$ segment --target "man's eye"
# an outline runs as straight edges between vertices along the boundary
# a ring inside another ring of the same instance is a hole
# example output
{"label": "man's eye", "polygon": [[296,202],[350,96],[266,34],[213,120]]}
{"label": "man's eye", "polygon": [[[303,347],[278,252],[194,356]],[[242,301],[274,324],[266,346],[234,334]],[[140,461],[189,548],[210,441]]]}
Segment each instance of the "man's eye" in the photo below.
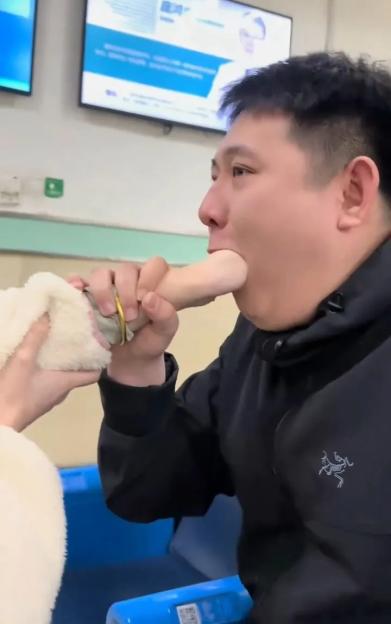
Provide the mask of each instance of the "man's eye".
{"label": "man's eye", "polygon": [[238,166],[233,166],[232,171],[233,178],[234,177],[241,177],[249,173],[250,172],[246,169],[242,167]]}

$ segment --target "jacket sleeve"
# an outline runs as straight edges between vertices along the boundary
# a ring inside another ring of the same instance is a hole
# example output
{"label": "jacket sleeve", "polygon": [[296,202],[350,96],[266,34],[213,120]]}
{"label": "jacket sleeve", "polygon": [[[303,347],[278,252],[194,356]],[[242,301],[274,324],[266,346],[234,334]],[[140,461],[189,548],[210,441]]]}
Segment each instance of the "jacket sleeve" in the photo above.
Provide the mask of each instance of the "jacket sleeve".
{"label": "jacket sleeve", "polygon": [[175,394],[177,366],[173,357],[166,354],[166,382],[162,386],[138,388],[121,385],[103,375],[100,381],[100,387],[104,412],[104,417],[101,429],[98,456],[103,486],[108,507],[116,514],[129,520],[147,522],[160,518],[187,515],[202,515],[207,509],[215,496],[220,493],[231,494],[233,490],[229,471],[220,451],[217,430],[219,386],[228,339],[221,349],[219,357],[205,370],[190,377]]}

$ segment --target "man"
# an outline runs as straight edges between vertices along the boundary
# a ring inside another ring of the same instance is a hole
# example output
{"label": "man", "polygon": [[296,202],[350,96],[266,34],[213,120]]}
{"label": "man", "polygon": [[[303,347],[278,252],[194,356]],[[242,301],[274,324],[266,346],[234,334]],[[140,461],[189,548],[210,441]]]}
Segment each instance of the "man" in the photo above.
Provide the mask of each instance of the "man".
{"label": "man", "polygon": [[234,60],[221,64],[215,77],[208,95],[208,103],[217,111],[220,105],[221,99],[227,86],[235,81],[239,80],[256,68],[270,63],[270,58],[266,58],[267,50],[265,47],[266,35],[266,27],[262,17],[247,11],[241,18],[238,33],[238,40],[237,53]]}
{"label": "man", "polygon": [[391,77],[385,70],[339,55],[319,53],[280,62],[244,79],[227,93],[224,104],[233,121],[212,162],[212,184],[200,208],[200,218],[209,230],[209,252],[227,247],[240,253],[248,264],[248,282],[234,295],[241,314],[233,332],[221,348],[219,356],[207,369],[191,377],[175,395],[176,363],[170,355],[163,355],[178,326],[174,309],[153,292],[167,268],[162,260],[153,259],[140,271],[134,264],[93,274],[90,285],[103,311],[113,313],[112,282],[116,284],[130,319],[138,314],[137,300],[151,321],[130,344],[115,350],[112,363],[100,382],[105,414],[100,439],[100,465],[108,504],[114,512],[130,520],[149,521],[165,516],[203,514],[217,493],[236,494],[242,507],[244,520],[238,555],[240,576],[255,601],[250,622],[268,624],[337,622],[375,624],[391,621],[391,514],[389,500],[391,469],[391,340],[390,244],[391,216]]}

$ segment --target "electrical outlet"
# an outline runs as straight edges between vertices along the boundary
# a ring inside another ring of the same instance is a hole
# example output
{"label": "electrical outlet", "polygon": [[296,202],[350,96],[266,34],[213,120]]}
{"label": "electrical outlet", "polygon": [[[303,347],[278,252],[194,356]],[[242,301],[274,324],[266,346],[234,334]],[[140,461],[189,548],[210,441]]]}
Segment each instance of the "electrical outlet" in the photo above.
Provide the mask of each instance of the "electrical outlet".
{"label": "electrical outlet", "polygon": [[0,176],[0,205],[18,205],[20,202],[21,186],[21,182],[19,177],[13,176]]}

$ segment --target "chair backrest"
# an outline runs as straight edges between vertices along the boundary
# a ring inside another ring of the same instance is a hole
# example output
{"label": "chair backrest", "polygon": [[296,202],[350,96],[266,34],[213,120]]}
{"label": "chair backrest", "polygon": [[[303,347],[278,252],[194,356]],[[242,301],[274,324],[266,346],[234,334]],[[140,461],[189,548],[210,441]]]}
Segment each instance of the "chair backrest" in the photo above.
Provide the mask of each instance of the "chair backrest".
{"label": "chair backrest", "polygon": [[148,524],[143,524],[128,522],[114,515],[106,506],[104,499],[98,470],[96,465],[92,465],[59,470],[63,486],[65,507],[67,519],[68,539],[67,569],[115,565],[149,557],[161,556],[167,554],[173,533],[173,520],[163,520]]}
{"label": "chair backrest", "polygon": [[170,546],[170,551],[186,560],[189,564],[210,579],[214,579],[237,574],[237,547],[241,528],[242,514],[238,499],[219,494],[215,499],[207,512],[204,516],[183,518],[180,522]]}

